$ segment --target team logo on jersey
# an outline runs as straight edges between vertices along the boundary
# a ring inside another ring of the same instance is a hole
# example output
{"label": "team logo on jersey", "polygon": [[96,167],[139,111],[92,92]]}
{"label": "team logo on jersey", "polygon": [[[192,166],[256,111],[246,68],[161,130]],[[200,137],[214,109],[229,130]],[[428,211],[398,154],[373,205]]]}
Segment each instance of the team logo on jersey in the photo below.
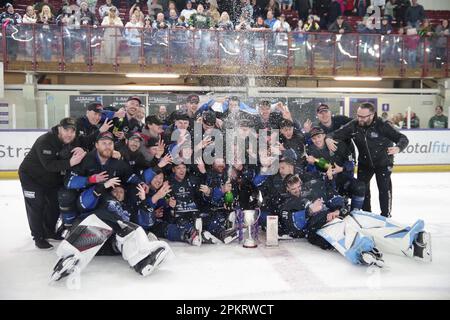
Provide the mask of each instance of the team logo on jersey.
{"label": "team logo on jersey", "polygon": [[377,132],[371,132],[370,134],[371,138],[378,138],[379,136]]}
{"label": "team logo on jersey", "polygon": [[52,153],[52,151],[50,150],[43,150],[42,153],[46,155],[51,155]]}

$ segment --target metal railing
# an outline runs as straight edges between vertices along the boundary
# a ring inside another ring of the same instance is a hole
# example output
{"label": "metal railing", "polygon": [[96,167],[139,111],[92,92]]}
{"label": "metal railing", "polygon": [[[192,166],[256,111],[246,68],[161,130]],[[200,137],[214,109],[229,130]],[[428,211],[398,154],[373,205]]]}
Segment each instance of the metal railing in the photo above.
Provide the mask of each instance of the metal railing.
{"label": "metal railing", "polygon": [[342,76],[377,76],[391,78],[409,77],[414,78],[443,78],[449,76],[450,36],[429,37],[351,33],[347,34],[257,31],[239,31],[156,29],[113,27],[75,27],[35,24],[3,25],[0,46],[5,71],[87,72],[110,73],[148,72],[177,73],[183,75],[232,75],[325,77]]}

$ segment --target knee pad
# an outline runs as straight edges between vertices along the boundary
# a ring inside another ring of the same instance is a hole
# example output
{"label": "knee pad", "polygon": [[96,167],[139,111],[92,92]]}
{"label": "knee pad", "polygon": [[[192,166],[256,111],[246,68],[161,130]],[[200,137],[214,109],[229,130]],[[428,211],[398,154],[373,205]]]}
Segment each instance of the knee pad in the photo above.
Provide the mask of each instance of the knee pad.
{"label": "knee pad", "polygon": [[65,224],[71,225],[78,215],[78,211],[76,205],[77,198],[78,196],[78,192],[74,190],[60,189],[58,192],[58,197],[59,207],[63,222]]}

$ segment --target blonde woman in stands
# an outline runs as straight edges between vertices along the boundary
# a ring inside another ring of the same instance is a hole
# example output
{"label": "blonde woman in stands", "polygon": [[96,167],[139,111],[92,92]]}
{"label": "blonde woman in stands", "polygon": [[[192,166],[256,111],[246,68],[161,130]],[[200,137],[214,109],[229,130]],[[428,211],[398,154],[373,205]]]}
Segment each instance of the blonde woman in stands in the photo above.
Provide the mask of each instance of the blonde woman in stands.
{"label": "blonde woman in stands", "polygon": [[216,5],[210,4],[210,8],[208,9],[207,13],[210,17],[212,21],[213,26],[217,27],[218,24],[221,17],[221,15],[218,10],[218,8]]}
{"label": "blonde woman in stands", "polygon": [[[25,44],[25,49],[27,57],[31,59],[33,55],[33,43],[34,39],[33,36],[32,25],[27,25],[29,26],[22,26],[22,27],[26,41]],[[26,11],[22,18],[22,23],[27,24],[34,24],[37,22],[37,18],[38,18],[35,11],[34,10],[33,6],[27,6]]]}
{"label": "blonde woman in stands", "polygon": [[138,15],[132,15],[130,21],[126,23],[125,28],[125,36],[129,48],[130,56],[130,60],[132,64],[137,64],[139,59],[141,46],[141,35],[143,24],[139,20]]}
{"label": "blonde woman in stands", "polygon": [[265,6],[266,17],[268,11],[272,11],[274,17],[276,18],[280,15],[281,11],[280,8],[280,4],[275,0],[270,0],[266,7]]}
{"label": "blonde woman in stands", "polygon": [[217,29],[223,31],[223,30],[228,31],[234,30],[234,26],[232,22],[228,13],[229,12],[224,11],[221,15],[217,26]]}
{"label": "blonde woman in stands", "polygon": [[141,9],[137,4],[138,3],[134,3],[132,7],[130,8],[129,13],[129,19],[131,22],[133,14],[137,18],[138,22],[142,24],[143,27],[144,23],[145,16]]}
{"label": "blonde woman in stands", "polygon": [[121,30],[117,27],[123,27],[123,23],[118,14],[117,9],[114,7],[109,9],[109,14],[103,20],[101,24],[104,29],[103,41],[102,52],[103,59],[102,59],[104,63],[110,63],[115,64],[116,60],[115,61],[117,49],[120,42],[121,34]]}
{"label": "blonde woman in stands", "polygon": [[55,24],[55,18],[52,13],[50,7],[47,5],[42,5],[42,11],[38,15],[38,19],[37,23],[42,24],[42,28],[38,29],[40,34],[38,40],[38,44],[40,41],[42,52],[41,50],[42,57],[44,61],[51,61],[52,51],[53,33],[51,29],[50,30],[50,25]]}

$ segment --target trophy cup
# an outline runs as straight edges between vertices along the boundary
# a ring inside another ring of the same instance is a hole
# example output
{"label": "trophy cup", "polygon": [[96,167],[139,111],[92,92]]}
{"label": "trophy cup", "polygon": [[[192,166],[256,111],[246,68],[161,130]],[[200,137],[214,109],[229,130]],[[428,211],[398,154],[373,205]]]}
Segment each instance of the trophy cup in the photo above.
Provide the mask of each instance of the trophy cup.
{"label": "trophy cup", "polygon": [[243,247],[248,248],[256,248],[257,244],[256,240],[258,229],[258,221],[260,213],[260,210],[243,210],[242,213],[243,213],[243,217],[244,227],[248,229],[248,235],[246,235],[244,240]]}

